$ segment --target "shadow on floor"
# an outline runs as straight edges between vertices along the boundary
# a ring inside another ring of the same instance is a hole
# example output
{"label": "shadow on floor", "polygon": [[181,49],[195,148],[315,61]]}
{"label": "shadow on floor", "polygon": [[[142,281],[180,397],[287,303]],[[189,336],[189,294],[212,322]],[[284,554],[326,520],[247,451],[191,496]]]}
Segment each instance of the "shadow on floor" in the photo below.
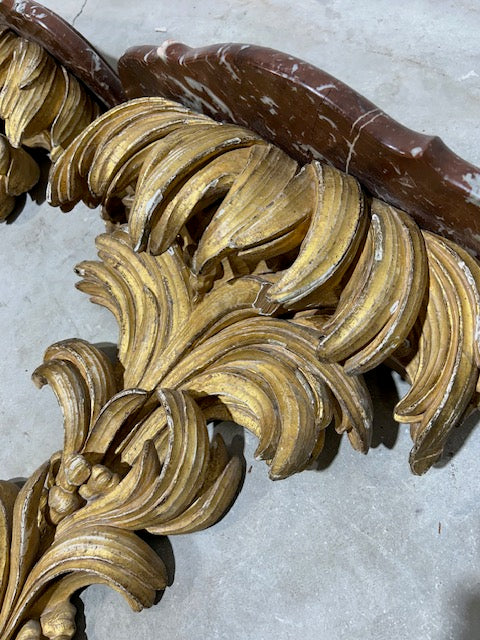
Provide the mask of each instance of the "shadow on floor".
{"label": "shadow on floor", "polygon": [[315,461],[309,468],[316,471],[324,471],[330,466],[336,457],[339,451],[342,435],[337,433],[330,425],[325,432],[325,440],[323,448],[320,454]]}
{"label": "shadow on floor", "polygon": [[442,468],[448,465],[452,459],[456,456],[466,443],[472,434],[479,421],[479,417],[478,412],[474,412],[471,416],[458,426],[453,429],[445,445],[442,457],[434,466],[437,468]]}
{"label": "shadow on floor", "polygon": [[[175,575],[175,560],[172,546],[168,537],[164,536],[157,536],[143,531],[138,534],[156,553],[161,559],[165,565],[167,576],[167,586],[172,586]],[[163,591],[158,593],[155,603],[159,602],[163,596]]]}
{"label": "shadow on floor", "polygon": [[83,590],[74,594],[71,599],[71,603],[75,606],[76,610],[75,622],[76,626],[76,631],[72,640],[89,640],[86,631],[86,619],[84,609],[84,605],[80,596]]}
{"label": "shadow on floor", "polygon": [[46,200],[46,193],[51,162],[45,150],[32,148],[33,149],[28,149],[28,152],[38,164],[40,168],[40,178],[36,184],[29,193],[32,199],[37,205],[42,205]]}
{"label": "shadow on floor", "polygon": [[[393,419],[393,409],[399,398],[395,382],[391,370],[383,365],[365,375],[365,380],[372,398],[374,418],[373,422],[371,448],[376,448],[382,445],[392,450],[398,438],[399,424]],[[339,451],[342,436],[330,426],[325,431],[325,443],[322,451],[315,462],[310,468],[317,471],[326,470],[334,461]]]}
{"label": "shadow on floor", "polygon": [[376,448],[382,445],[389,449],[393,449],[398,438],[399,424],[393,419],[393,411],[395,406],[399,399],[398,391],[391,370],[385,366],[381,365],[365,375],[365,381],[371,395],[373,404],[373,415],[374,415],[371,447]]}
{"label": "shadow on floor", "polygon": [[480,640],[480,590],[475,593],[465,593],[463,599],[460,603],[460,619],[464,622],[458,636],[455,636],[456,640]]}
{"label": "shadow on floor", "polygon": [[[42,205],[46,200],[46,194],[49,172],[51,164],[46,152],[42,149],[27,148],[27,151],[33,158],[40,168],[40,177],[38,181],[28,193],[28,198],[37,205]],[[21,214],[24,210],[27,203],[27,195],[25,193],[15,198],[15,208],[5,221],[5,224],[9,225],[22,220]],[[27,210],[27,218],[32,218],[38,212],[38,208],[34,206],[30,206]]]}

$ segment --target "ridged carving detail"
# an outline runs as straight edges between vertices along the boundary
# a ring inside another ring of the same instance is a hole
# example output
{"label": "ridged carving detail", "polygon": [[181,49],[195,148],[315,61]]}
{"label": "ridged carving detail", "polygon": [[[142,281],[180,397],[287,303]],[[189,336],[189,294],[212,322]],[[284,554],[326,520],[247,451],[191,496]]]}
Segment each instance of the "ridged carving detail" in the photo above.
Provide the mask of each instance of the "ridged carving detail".
{"label": "ridged carving detail", "polygon": [[15,198],[31,189],[38,182],[40,171],[36,161],[31,157],[26,148],[39,147],[47,151],[53,161],[87,125],[98,116],[101,110],[96,101],[91,98],[81,83],[38,44],[17,35],[3,26],[0,30],[0,118],[4,121],[5,133],[0,139],[0,220],[6,219],[15,208]]}
{"label": "ridged carving detail", "polygon": [[[412,389],[399,404],[394,416],[412,424],[413,448],[410,461],[413,472],[422,474],[438,459],[451,429],[476,405],[477,360],[472,356],[478,347],[479,297],[478,262],[459,246],[432,233],[422,231],[407,214],[379,200],[366,197],[356,179],[317,161],[301,166],[284,153],[244,128],[212,121],[170,101],[153,97],[135,99],[108,112],[83,132],[59,160],[52,172],[49,196],[51,203],[67,210],[81,199],[92,206],[102,205],[105,218],[126,222],[134,251],[144,258],[180,251],[192,286],[200,297],[232,276],[242,282],[247,278],[261,278],[266,284],[261,293],[293,336],[299,324],[308,333],[318,366],[337,365],[343,379],[363,385],[361,374],[388,360],[412,381]],[[360,450],[368,449],[367,424],[370,419],[366,401],[362,399],[363,418],[342,422]]]}
{"label": "ridged carving detail", "polygon": [[219,123],[163,98],[144,98],[125,103],[100,116],[75,138],[53,165],[47,194],[51,203],[69,211],[79,200],[102,208],[111,230],[97,238],[98,259],[78,264],[79,288],[113,313],[119,325],[118,358],[112,363],[101,350],[77,338],[52,345],[32,377],[38,386],[51,385],[64,414],[64,446],[20,487],[10,482],[0,484],[0,638],[71,638],[75,630],[75,610],[69,599],[73,592],[94,582],[111,585],[137,610],[149,606],[168,582],[167,569],[138,532],[165,535],[194,532],[217,523],[232,504],[242,481],[242,461],[230,456],[220,435],[211,438],[210,421],[233,420],[258,437],[257,457],[264,459],[275,481],[305,469],[320,455],[327,427],[346,434],[355,449],[366,454],[370,441],[373,407],[362,375],[384,361],[400,371],[412,384],[395,409],[395,418],[410,424],[413,441],[410,463],[413,473],[423,474],[440,456],[449,433],[478,403],[480,266],[463,248],[422,229],[405,213],[365,194],[354,178],[316,160],[303,166],[244,127]]}

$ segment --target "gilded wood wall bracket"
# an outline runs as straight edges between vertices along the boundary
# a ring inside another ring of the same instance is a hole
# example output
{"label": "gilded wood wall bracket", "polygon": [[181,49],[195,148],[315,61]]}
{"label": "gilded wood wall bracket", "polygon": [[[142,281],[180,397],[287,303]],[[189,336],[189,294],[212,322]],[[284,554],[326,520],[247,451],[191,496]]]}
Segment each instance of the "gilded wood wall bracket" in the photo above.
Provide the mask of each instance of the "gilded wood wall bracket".
{"label": "gilded wood wall bracket", "polygon": [[[368,452],[372,427],[372,403],[362,374],[385,362],[407,377],[412,387],[395,408],[395,419],[410,424],[413,444],[409,462],[413,473],[423,474],[439,459],[450,431],[478,406],[480,351],[480,266],[470,253],[450,239],[420,228],[408,213],[366,192],[349,172],[359,160],[346,156],[346,172],[304,154],[305,148],[283,139],[280,150],[264,132],[250,130],[220,97],[191,77],[186,101],[212,112],[205,95],[235,122],[220,122],[166,97],[144,96],[122,103],[100,115],[86,92],[82,99],[91,106],[77,114],[65,109],[80,129],[61,123],[62,144],[53,144],[52,124],[37,116],[46,103],[40,100],[43,84],[65,76],[55,65],[35,90],[34,116],[25,108],[11,116],[5,104],[23,104],[19,96],[53,64],[39,46],[23,39],[12,58],[7,57],[0,111],[6,122],[3,162],[7,178],[21,142],[35,137],[54,151],[48,187],[48,202],[68,212],[81,200],[91,207],[100,206],[110,232],[97,237],[98,260],[78,264],[79,289],[113,313],[119,326],[118,359],[112,363],[100,349],[79,338],[51,345],[32,377],[38,387],[48,384],[56,395],[64,416],[64,444],[20,487],[15,482],[0,482],[0,638],[30,640],[73,638],[76,612],[70,595],[91,583],[107,584],[121,593],[135,611],[150,606],[169,581],[164,563],[139,534],[170,535],[195,532],[212,525],[225,515],[238,493],[243,476],[241,459],[230,455],[220,435],[210,439],[207,423],[231,419],[258,437],[257,457],[265,460],[273,481],[307,469],[321,452],[327,427],[346,434],[354,450]],[[241,46],[195,53],[169,44],[154,52],[153,76],[175,51],[183,75],[210,55],[226,68],[236,84],[258,63],[258,50],[242,68]],[[121,67],[128,94],[138,59],[138,50],[124,56]],[[17,160],[25,185],[33,170],[26,159]],[[55,91],[51,97],[63,105],[77,102]],[[276,76],[284,58],[275,53]],[[451,228],[461,238],[465,227]],[[412,212],[421,219],[416,199]],[[6,31],[6,43],[18,38]]]}

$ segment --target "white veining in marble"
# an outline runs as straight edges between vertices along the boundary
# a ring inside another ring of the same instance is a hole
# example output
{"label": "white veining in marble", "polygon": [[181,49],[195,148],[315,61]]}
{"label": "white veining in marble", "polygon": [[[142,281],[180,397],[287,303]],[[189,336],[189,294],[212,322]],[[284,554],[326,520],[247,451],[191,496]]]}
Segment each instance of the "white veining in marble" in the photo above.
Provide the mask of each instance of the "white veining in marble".
{"label": "white veining in marble", "polygon": [[480,207],[480,173],[468,173],[463,176],[464,183],[465,182],[468,184],[471,190],[469,195],[466,200]]}

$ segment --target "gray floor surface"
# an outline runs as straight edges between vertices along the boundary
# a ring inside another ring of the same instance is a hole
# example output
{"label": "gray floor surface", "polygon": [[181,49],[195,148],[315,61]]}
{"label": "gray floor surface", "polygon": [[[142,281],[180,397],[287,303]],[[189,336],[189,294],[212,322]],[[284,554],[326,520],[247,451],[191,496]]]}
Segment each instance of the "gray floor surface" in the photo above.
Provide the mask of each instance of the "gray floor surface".
{"label": "gray floor surface", "polygon": [[[421,479],[410,474],[407,461],[410,444],[407,428],[394,425],[389,412],[401,390],[399,381],[384,371],[370,377],[377,404],[374,446],[366,458],[352,451],[346,441],[331,440],[320,468],[274,484],[268,480],[266,465],[253,460],[254,438],[234,428],[235,445],[244,447],[249,471],[237,502],[223,521],[209,531],[170,539],[175,561],[175,580],[156,607],[138,614],[131,613],[119,595],[101,587],[90,587],[82,594],[85,621],[78,635],[93,640],[128,639],[335,640],[476,640],[480,639],[479,474],[480,431],[472,418],[450,441],[445,459]],[[158,43],[170,37],[195,46],[232,41],[272,46],[308,60],[345,81],[403,123],[422,132],[439,135],[456,152],[480,166],[479,126],[480,70],[480,4],[474,0],[326,2],[310,0],[217,1],[115,0],[45,0],[45,4],[67,19],[108,56],[116,59],[129,45]],[[36,206],[29,198],[17,220],[0,228],[0,344],[1,348],[0,425],[0,477],[26,476],[62,444],[62,419],[50,390],[36,391],[29,378],[50,342],[77,335],[93,342],[116,342],[117,329],[108,312],[90,304],[85,296],[74,289],[74,264],[95,255],[94,236],[103,230],[98,213],[79,206],[68,215],[44,205]]]}

